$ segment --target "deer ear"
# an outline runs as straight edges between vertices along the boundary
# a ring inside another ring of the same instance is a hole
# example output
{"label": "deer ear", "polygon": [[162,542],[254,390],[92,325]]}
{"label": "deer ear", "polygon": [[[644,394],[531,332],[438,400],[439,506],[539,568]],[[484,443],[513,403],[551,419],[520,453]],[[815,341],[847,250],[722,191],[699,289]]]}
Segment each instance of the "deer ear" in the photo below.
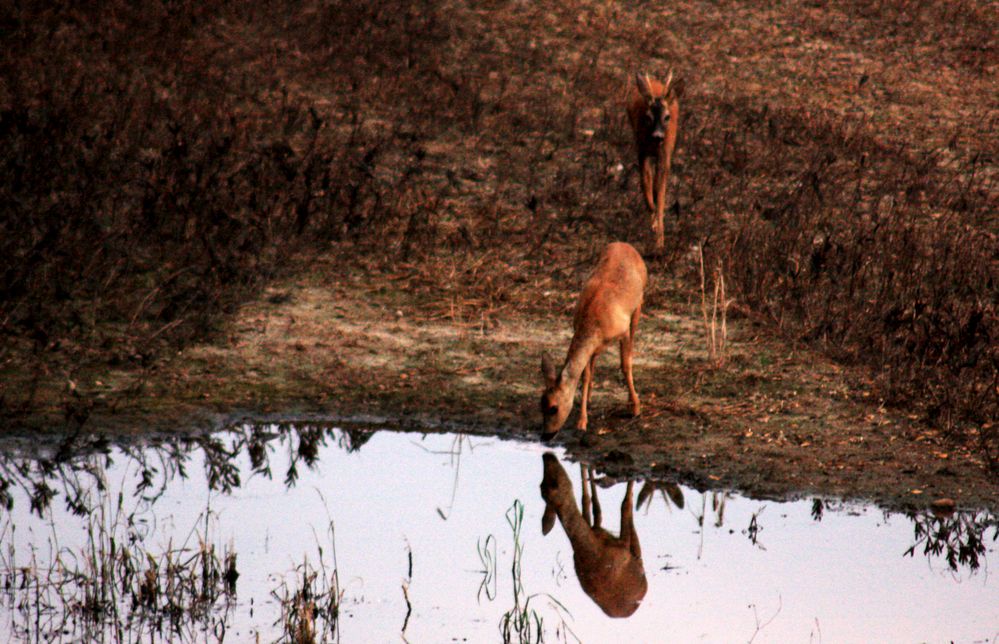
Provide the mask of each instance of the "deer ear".
{"label": "deer ear", "polygon": [[553,504],[546,504],[542,519],[542,534],[546,535],[550,532],[554,525],[557,515]]}
{"label": "deer ear", "polygon": [[647,75],[639,72],[636,72],[635,76],[636,86],[639,93],[645,100],[652,100],[652,89]]}
{"label": "deer ear", "polygon": [[673,81],[670,87],[670,93],[673,98],[677,99],[681,98],[685,90],[685,81],[682,77],[678,79]]}
{"label": "deer ear", "polygon": [[546,386],[549,387],[554,385],[557,377],[555,364],[550,357],[547,352],[542,352],[541,370]]}
{"label": "deer ear", "polygon": [[650,481],[646,481],[639,492],[635,506],[636,510],[641,508],[643,504],[650,501],[656,488]]}
{"label": "deer ear", "polygon": [[675,506],[680,509],[684,509],[684,496],[682,491],[676,484],[668,484],[666,487],[666,492]]}

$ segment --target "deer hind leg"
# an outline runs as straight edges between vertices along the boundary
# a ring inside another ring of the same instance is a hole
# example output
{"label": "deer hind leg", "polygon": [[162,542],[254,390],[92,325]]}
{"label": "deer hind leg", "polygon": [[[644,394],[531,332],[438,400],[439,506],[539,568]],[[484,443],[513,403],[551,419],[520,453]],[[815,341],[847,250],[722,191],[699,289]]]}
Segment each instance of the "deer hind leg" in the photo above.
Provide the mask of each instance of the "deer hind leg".
{"label": "deer hind leg", "polygon": [[633,481],[628,481],[625,496],[621,506],[621,515],[620,538],[628,547],[632,555],[637,559],[641,559],[641,547],[634,527],[633,512]]}
{"label": "deer hind leg", "polygon": [[641,407],[639,397],[633,381],[633,356],[634,338],[640,316],[640,307],[632,314],[629,332],[620,340],[620,366],[628,388],[629,400],[632,415],[637,416],[641,413]]}

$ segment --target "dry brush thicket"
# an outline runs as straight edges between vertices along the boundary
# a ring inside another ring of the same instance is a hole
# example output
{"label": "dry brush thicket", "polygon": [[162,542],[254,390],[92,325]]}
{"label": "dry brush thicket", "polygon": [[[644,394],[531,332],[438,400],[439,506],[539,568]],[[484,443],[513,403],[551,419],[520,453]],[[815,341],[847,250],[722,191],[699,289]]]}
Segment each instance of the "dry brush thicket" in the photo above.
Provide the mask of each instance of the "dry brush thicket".
{"label": "dry brush thicket", "polygon": [[[537,282],[575,273],[605,240],[647,241],[621,99],[632,68],[662,54],[662,35],[634,9],[524,5],[501,0],[477,5],[426,0],[310,3],[155,2],[138,5],[120,0],[94,7],[30,2],[1,10],[5,44],[0,91],[0,228],[0,358],[31,355],[29,364],[46,365],[61,354],[78,363],[143,364],[170,347],[210,334],[224,315],[297,254],[317,250],[365,260],[368,271],[404,271],[443,301],[452,295],[490,312],[535,306]],[[868,120],[763,100],[747,90],[716,91],[699,85],[697,69],[689,69],[671,197],[673,254],[652,270],[689,272],[691,289],[699,282],[685,249],[699,243],[707,266],[721,266],[732,297],[794,338],[871,368],[891,401],[918,406],[933,422],[970,432],[995,457],[999,390],[999,256],[995,154],[892,143]],[[924,22],[943,35],[967,22],[941,55],[969,73],[987,73],[980,60],[995,55],[995,35],[980,28],[971,5],[883,0],[865,21],[895,19],[885,47],[926,46]],[[31,409],[31,392],[3,390],[7,411]],[[840,36],[862,41],[853,24]]]}

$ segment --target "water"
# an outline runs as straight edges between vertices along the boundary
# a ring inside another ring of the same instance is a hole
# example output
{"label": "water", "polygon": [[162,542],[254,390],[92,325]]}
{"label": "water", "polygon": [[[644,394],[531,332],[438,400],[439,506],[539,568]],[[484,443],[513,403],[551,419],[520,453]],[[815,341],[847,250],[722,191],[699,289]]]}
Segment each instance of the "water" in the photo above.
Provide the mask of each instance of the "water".
{"label": "water", "polygon": [[[999,594],[992,573],[997,563],[996,518],[982,511],[935,518],[931,513],[891,514],[874,507],[816,500],[781,503],[660,483],[650,498],[640,494],[645,482],[634,482],[632,495],[645,501],[633,514],[647,590],[631,616],[613,619],[581,587],[574,565],[573,546],[559,520],[542,536],[543,446],[474,437],[273,426],[240,429],[206,438],[102,447],[66,461],[52,449],[6,449],[1,470],[10,507],[0,526],[0,640],[213,641],[275,641],[285,634],[288,601],[309,569],[321,573],[311,585],[321,608],[332,595],[340,609],[334,626],[319,611],[315,629],[343,642],[500,642],[502,624],[519,612],[547,641],[716,642],[910,642],[933,641],[992,642],[999,638]],[[164,610],[165,581],[159,581],[158,613],[139,582],[150,562],[169,551],[176,570],[174,595],[187,610]],[[627,484],[602,481],[596,488],[605,527],[617,536]],[[548,474],[568,477],[575,499],[562,495],[558,504],[568,518],[580,504],[580,466],[555,453]],[[220,576],[204,601],[189,600],[205,586],[200,543],[214,550]],[[110,604],[80,590],[102,576],[119,582]],[[225,557],[235,552],[235,595],[224,593]],[[626,594],[628,583],[599,580],[604,595]],[[140,570],[126,583],[122,569],[125,551],[141,554],[129,560]],[[119,572],[95,573],[101,560],[118,561]],[[193,579],[189,595],[175,589]]]}

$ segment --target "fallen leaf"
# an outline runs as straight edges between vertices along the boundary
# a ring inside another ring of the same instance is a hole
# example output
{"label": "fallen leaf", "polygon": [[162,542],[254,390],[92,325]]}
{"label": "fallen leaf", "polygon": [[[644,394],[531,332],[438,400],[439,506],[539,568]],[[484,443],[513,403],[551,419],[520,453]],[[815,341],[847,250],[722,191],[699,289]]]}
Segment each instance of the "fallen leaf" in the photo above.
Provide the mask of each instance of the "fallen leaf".
{"label": "fallen leaf", "polygon": [[939,498],[933,501],[931,504],[932,507],[937,510],[952,510],[956,507],[956,503],[953,499],[944,497],[946,498]]}

